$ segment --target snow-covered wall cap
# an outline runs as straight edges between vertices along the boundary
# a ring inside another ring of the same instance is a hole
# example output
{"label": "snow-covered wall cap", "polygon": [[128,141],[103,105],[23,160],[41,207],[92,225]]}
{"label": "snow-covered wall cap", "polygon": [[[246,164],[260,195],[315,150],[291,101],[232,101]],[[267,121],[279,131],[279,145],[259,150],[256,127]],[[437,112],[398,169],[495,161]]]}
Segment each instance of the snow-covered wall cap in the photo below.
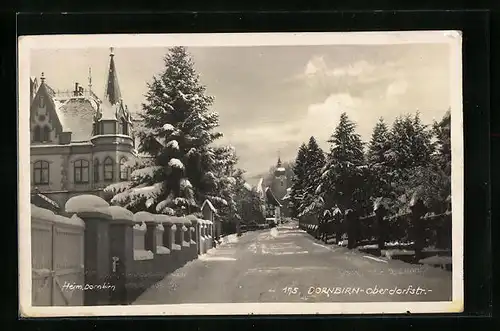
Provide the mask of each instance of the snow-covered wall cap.
{"label": "snow-covered wall cap", "polygon": [[175,216],[177,217],[172,217],[172,218],[176,225],[177,224],[183,226],[181,225],[185,224],[186,220],[184,217],[179,217]]}
{"label": "snow-covered wall cap", "polygon": [[195,225],[199,223],[200,221],[200,219],[196,216],[192,214],[186,216],[186,219],[191,222],[192,225]]}
{"label": "snow-covered wall cap", "polygon": [[155,220],[155,216],[149,212],[141,211],[134,214],[134,222],[138,223],[154,222]]}
{"label": "snow-covered wall cap", "polygon": [[55,215],[54,218],[54,223],[59,224],[63,224],[82,228],[86,227],[84,221],[75,214],[70,218],[59,215]]}
{"label": "snow-covered wall cap", "polygon": [[214,207],[212,203],[207,199],[203,202],[203,203],[201,207],[201,211],[202,210],[206,207],[204,206],[208,206],[212,212],[216,213],[217,211]]}
{"label": "snow-covered wall cap", "polygon": [[55,217],[55,213],[47,209],[41,208],[33,204],[31,204],[31,217],[34,218],[40,219],[49,222],[53,222]]}
{"label": "snow-covered wall cap", "polygon": [[160,224],[167,223],[168,223],[168,216],[163,214],[155,214],[154,217],[154,221]]}
{"label": "snow-covered wall cap", "polygon": [[147,227],[145,223],[136,223],[133,227],[134,230],[137,231],[141,232],[145,232],[147,231]]}
{"label": "snow-covered wall cap", "polygon": [[110,211],[112,218],[113,222],[117,222],[132,223],[134,222],[134,214],[130,211],[122,207],[118,206],[111,206],[107,209]]}
{"label": "snow-covered wall cap", "polygon": [[110,211],[108,210],[109,204],[103,199],[95,195],[83,194],[71,198],[66,202],[65,207],[65,211],[68,213],[76,213],[79,217],[84,218],[94,218],[111,219],[112,217]]}

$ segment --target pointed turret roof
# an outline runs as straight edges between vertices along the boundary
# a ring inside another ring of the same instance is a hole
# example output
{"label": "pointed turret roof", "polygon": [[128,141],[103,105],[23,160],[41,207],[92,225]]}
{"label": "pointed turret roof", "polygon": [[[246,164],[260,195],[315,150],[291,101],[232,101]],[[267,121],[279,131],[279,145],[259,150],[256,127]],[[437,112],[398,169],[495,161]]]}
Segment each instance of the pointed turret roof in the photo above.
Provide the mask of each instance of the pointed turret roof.
{"label": "pointed turret roof", "polygon": [[113,47],[111,47],[110,52],[110,58],[108,76],[106,88],[105,93],[105,99],[107,99],[111,105],[117,104],[121,99],[121,94],[119,86],[118,81],[117,73],[114,60],[114,56]]}

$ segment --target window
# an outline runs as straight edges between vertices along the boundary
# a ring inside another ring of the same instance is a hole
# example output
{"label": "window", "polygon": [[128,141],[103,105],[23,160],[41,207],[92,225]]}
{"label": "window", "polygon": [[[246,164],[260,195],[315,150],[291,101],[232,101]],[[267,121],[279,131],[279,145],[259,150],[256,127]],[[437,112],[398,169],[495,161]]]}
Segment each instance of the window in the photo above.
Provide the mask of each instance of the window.
{"label": "window", "polygon": [[100,168],[99,159],[95,159],[93,165],[93,176],[94,182],[99,182],[100,178]]}
{"label": "window", "polygon": [[49,184],[49,163],[46,161],[36,161],[34,164],[33,178],[35,184]]}
{"label": "window", "polygon": [[39,107],[41,108],[45,108],[44,96],[39,96]]}
{"label": "window", "polygon": [[74,162],[74,182],[77,183],[88,183],[89,181],[89,162],[86,160],[78,160]]}
{"label": "window", "polygon": [[122,158],[120,161],[120,180],[124,181],[127,180],[128,180],[128,168],[126,164],[127,161],[126,158]]}
{"label": "window", "polygon": [[280,182],[281,186],[284,186],[284,181],[282,179]]}
{"label": "window", "polygon": [[129,134],[128,131],[128,125],[127,121],[123,118],[122,117],[121,124],[122,128],[122,132],[124,135],[128,135]]}
{"label": "window", "polygon": [[43,131],[42,142],[46,142],[50,141],[50,128],[48,126],[44,126]]}
{"label": "window", "polygon": [[37,125],[34,130],[33,141],[36,142],[41,142],[42,140],[41,134],[41,130],[40,126]]}
{"label": "window", "polygon": [[114,167],[113,160],[109,157],[107,157],[104,162],[104,180],[108,181],[112,181],[114,177]]}

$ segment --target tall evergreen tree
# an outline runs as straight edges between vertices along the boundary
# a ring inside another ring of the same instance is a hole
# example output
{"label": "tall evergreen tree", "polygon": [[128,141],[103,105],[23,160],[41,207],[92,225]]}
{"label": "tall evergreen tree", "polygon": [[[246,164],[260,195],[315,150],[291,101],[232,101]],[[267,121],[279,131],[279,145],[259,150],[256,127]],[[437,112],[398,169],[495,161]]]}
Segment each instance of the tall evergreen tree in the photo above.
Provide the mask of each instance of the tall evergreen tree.
{"label": "tall evergreen tree", "polygon": [[396,119],[391,130],[390,139],[391,147],[388,153],[388,163],[390,167],[390,171],[391,183],[394,193],[397,198],[394,205],[395,211],[403,212],[407,212],[410,204],[417,197],[427,200],[432,199],[432,182],[435,178],[435,173],[432,169],[433,156],[435,147],[432,141],[432,131],[425,125],[421,121],[418,111],[415,116],[407,115]]}
{"label": "tall evergreen tree", "polygon": [[210,199],[222,218],[229,221],[241,217],[238,213],[238,205],[236,199],[237,190],[241,190],[245,182],[243,178],[243,170],[236,168],[238,158],[233,147],[231,146],[218,146],[214,148],[214,170],[212,171],[214,184],[211,191],[207,193],[207,198]]}
{"label": "tall evergreen tree", "polygon": [[323,151],[317,143],[316,139],[312,136],[309,141],[307,146],[305,166],[305,176],[303,186],[303,195],[304,197],[300,209],[304,212],[319,212],[322,206],[322,202],[320,199],[320,189],[318,189],[321,183],[322,170],[325,164],[325,156]]}
{"label": "tall evergreen tree", "polygon": [[300,208],[302,200],[304,196],[304,193],[306,174],[307,146],[304,142],[299,148],[297,156],[294,164],[293,171],[293,179],[291,187],[291,192],[292,212],[294,217],[298,217],[298,216],[302,211]]}
{"label": "tall evergreen tree", "polygon": [[340,119],[339,123],[331,137],[328,141],[331,145],[322,176],[324,180],[321,190],[328,209],[337,206],[342,210],[357,208],[358,203],[358,196],[360,192],[361,170],[364,164],[363,144],[359,134],[355,132],[356,127],[355,123],[350,120],[346,113],[342,113]]}
{"label": "tall evergreen tree", "polygon": [[215,184],[214,167],[214,152],[210,144],[223,135],[214,131],[218,126],[218,114],[210,111],[213,100],[211,96],[205,95],[205,88],[200,82],[191,58],[184,47],[172,47],[164,59],[165,65],[164,70],[147,85],[149,89],[146,95],[146,101],[142,106],[143,111],[140,116],[144,128],[137,134],[141,141],[139,151],[151,156],[152,162],[140,165],[131,173],[131,181],[108,187],[107,191],[115,194],[112,202],[134,210],[146,210],[154,212],[170,214],[181,214],[194,211],[209,191],[213,190]]}
{"label": "tall evergreen tree", "polygon": [[369,177],[367,187],[366,189],[368,194],[374,199],[381,198],[390,198],[390,178],[388,178],[389,166],[387,157],[387,153],[389,152],[391,147],[390,142],[390,132],[383,118],[380,118],[374,128],[368,147],[366,160],[369,168]]}

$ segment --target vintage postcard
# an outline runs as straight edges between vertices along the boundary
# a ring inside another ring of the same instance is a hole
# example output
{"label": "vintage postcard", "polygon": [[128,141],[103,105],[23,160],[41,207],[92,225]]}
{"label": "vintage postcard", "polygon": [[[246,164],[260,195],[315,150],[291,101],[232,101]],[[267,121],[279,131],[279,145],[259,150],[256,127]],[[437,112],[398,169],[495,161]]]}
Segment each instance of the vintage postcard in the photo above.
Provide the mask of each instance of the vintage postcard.
{"label": "vintage postcard", "polygon": [[461,312],[463,308],[463,154],[461,33],[456,31],[399,32],[117,35],[71,35],[27,36],[19,37],[19,281],[20,315],[26,317],[71,316],[305,314],[353,314]]}

